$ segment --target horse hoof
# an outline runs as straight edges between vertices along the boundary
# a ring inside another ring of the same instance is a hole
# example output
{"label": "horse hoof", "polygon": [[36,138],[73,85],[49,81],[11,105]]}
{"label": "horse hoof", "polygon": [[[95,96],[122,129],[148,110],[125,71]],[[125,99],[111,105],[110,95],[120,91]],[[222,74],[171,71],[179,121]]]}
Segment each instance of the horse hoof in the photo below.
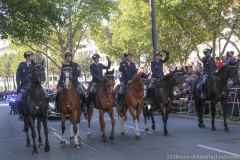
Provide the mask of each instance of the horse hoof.
{"label": "horse hoof", "polygon": [[216,131],[217,130],[215,126],[213,128],[212,126],[212,131]]}
{"label": "horse hoof", "polygon": [[105,138],[103,138],[103,142],[105,143],[109,141]]}
{"label": "horse hoof", "polygon": [[139,140],[141,139],[141,135],[135,135],[135,137],[138,141]]}
{"label": "horse hoof", "polygon": [[223,129],[226,131],[224,132],[229,132],[231,131],[227,128]]}
{"label": "horse hoof", "polygon": [[82,141],[81,140],[80,136],[77,137],[78,141]]}
{"label": "horse hoof", "polygon": [[124,136],[125,134],[124,130],[122,133],[121,131],[121,135]]}
{"label": "horse hoof", "polygon": [[60,144],[61,146],[62,144],[62,146],[66,144],[66,142],[65,141],[61,141]]}
{"label": "horse hoof", "polygon": [[75,139],[74,138],[74,137],[70,137],[70,141]]}
{"label": "horse hoof", "polygon": [[202,124],[197,125],[201,128],[205,128],[205,126],[206,125]]}
{"label": "horse hoof", "polygon": [[50,147],[47,143],[47,145],[45,145],[44,150],[45,152],[49,152],[50,151]]}
{"label": "horse hoof", "polygon": [[80,148],[80,144],[76,144],[78,145],[75,145],[75,149],[79,149]]}
{"label": "horse hoof", "polygon": [[145,128],[145,131],[149,131],[149,129],[147,128]]}
{"label": "horse hoof", "polygon": [[156,129],[155,125],[152,125],[152,130],[155,130]]}
{"label": "horse hoof", "polygon": [[31,144],[29,143],[30,144],[26,144],[26,148],[31,148]]}
{"label": "horse hoof", "polygon": [[91,136],[91,134],[89,134],[86,136],[90,138]]}
{"label": "horse hoof", "polygon": [[166,132],[165,131],[164,136],[168,136],[169,134],[170,133]]}
{"label": "horse hoof", "polygon": [[42,148],[43,146],[43,144],[41,143],[39,143],[39,148]]}
{"label": "horse hoof", "polygon": [[38,154],[38,151],[37,150],[33,150],[32,152],[33,156],[34,154]]}
{"label": "horse hoof", "polygon": [[113,136],[109,136],[110,141],[111,140],[114,140],[114,136],[112,135]]}

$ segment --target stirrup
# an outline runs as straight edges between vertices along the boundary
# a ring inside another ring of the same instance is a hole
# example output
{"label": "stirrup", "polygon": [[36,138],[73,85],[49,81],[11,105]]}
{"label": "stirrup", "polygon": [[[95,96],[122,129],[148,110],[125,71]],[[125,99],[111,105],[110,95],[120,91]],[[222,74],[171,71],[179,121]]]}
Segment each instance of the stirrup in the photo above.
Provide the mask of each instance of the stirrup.
{"label": "stirrup", "polygon": [[87,113],[87,107],[85,105],[82,109],[82,111],[83,113]]}
{"label": "stirrup", "polygon": [[206,98],[206,95],[203,91],[201,94],[201,98]]}
{"label": "stirrup", "polygon": [[94,106],[93,102],[91,102],[90,105],[91,108],[95,107]]}
{"label": "stirrup", "polygon": [[24,117],[21,115],[19,115],[18,121],[24,121]]}

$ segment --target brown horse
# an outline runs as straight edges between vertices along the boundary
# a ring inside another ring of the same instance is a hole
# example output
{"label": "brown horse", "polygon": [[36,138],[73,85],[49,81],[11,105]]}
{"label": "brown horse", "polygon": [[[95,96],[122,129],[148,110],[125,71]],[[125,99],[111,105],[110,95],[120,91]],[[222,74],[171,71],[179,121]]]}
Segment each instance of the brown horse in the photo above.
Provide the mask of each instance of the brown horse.
{"label": "brown horse", "polygon": [[[105,132],[105,128],[104,113],[107,111],[111,119],[112,128],[111,130],[111,134],[109,138],[112,140],[114,139],[114,124],[115,126],[114,114],[113,110],[114,102],[113,92],[114,84],[115,83],[113,73],[114,75],[114,70],[110,71],[107,70],[107,71],[103,80],[100,84],[98,91],[96,92],[96,96],[94,102],[94,108],[98,109],[99,111],[99,119],[101,130],[103,141],[103,142],[107,142],[106,134]],[[93,112],[93,108],[91,107],[90,106],[89,100],[87,98],[87,105],[88,123],[88,137],[91,137],[90,126],[90,124]]]}
{"label": "brown horse", "polygon": [[[144,98],[146,95],[146,91],[148,82],[148,78],[149,74],[147,75],[144,73],[138,73],[132,80],[132,82],[130,82],[126,90],[126,98],[120,102],[122,107],[122,110],[117,110],[118,114],[119,122],[120,120],[120,125],[121,135],[125,135],[124,126],[124,121],[128,120],[127,119],[126,114],[128,108],[132,116],[133,120],[135,124],[135,135],[136,139],[140,139],[141,137],[138,127],[139,117],[141,113],[144,100]],[[115,95],[117,93],[118,89],[118,87],[116,87],[115,91]],[[135,115],[135,110],[137,111]]]}
{"label": "brown horse", "polygon": [[82,113],[82,109],[81,111],[82,106],[82,102],[80,98],[79,97],[78,93],[72,83],[72,68],[70,67],[64,67],[62,71],[64,73],[62,73],[64,81],[64,87],[60,94],[60,96],[58,100],[58,104],[60,111],[60,115],[62,123],[61,127],[62,131],[62,139],[60,144],[63,145],[65,145],[65,137],[64,133],[65,129],[65,125],[66,115],[69,114],[71,124],[70,135],[70,140],[73,140],[74,138],[75,144],[75,148],[80,148],[79,142],[78,141],[80,140],[79,129],[80,117]]}

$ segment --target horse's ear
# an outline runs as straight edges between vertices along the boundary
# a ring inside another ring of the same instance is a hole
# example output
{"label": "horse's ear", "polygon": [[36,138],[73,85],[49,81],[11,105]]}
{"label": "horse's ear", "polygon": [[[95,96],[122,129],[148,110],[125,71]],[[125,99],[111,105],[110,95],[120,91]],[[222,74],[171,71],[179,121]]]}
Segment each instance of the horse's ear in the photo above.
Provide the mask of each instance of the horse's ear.
{"label": "horse's ear", "polygon": [[114,73],[114,67],[112,70],[112,73]]}
{"label": "horse's ear", "polygon": [[41,64],[42,65],[43,65],[45,60],[44,58]]}

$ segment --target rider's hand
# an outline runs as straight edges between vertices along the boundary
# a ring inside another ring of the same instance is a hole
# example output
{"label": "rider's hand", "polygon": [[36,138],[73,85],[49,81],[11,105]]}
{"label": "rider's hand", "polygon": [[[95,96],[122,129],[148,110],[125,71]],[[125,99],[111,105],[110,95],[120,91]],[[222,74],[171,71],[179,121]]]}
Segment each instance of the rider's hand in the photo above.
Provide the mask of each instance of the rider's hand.
{"label": "rider's hand", "polygon": [[109,63],[110,62],[111,62],[110,58],[108,56],[106,57]]}
{"label": "rider's hand", "polygon": [[162,50],[163,53],[168,53],[169,55],[169,52],[165,50]]}

